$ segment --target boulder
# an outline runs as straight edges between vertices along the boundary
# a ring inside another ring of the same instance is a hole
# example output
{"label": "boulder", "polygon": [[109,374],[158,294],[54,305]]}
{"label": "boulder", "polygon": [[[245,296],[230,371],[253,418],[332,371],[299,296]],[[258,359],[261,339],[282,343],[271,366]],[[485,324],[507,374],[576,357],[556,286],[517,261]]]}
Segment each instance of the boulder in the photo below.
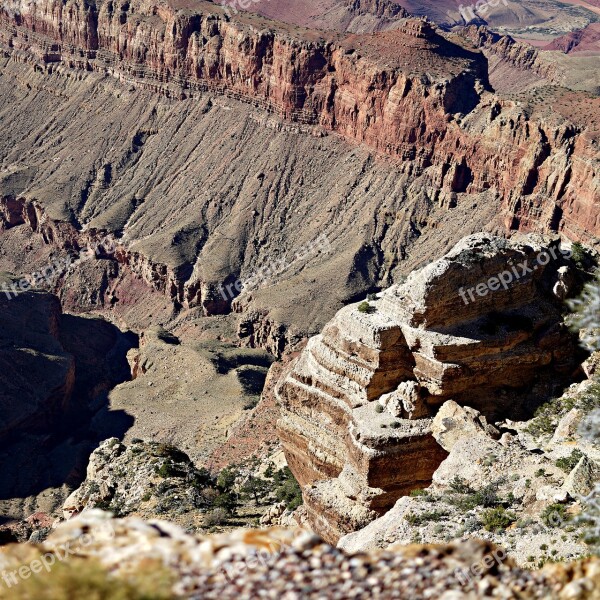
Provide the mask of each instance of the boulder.
{"label": "boulder", "polygon": [[462,407],[455,402],[450,400],[443,405],[433,420],[432,425],[432,435],[441,446],[449,452],[460,439],[476,436],[481,434],[489,436],[493,438],[497,438],[501,435],[496,428],[488,423],[486,418],[478,411],[466,406]]}

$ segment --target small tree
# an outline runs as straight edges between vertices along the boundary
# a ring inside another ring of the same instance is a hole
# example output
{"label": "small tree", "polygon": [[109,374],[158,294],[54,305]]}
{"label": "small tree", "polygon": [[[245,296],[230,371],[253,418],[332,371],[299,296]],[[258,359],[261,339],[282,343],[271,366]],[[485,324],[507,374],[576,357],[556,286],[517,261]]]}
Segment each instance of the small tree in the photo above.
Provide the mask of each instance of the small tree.
{"label": "small tree", "polygon": [[252,497],[256,505],[258,506],[261,500],[268,494],[270,486],[267,481],[259,477],[251,477],[241,488],[242,493],[247,496]]}
{"label": "small tree", "polygon": [[363,301],[363,302],[359,304],[358,309],[359,312],[369,314],[376,312],[376,308],[370,305],[368,301]]}
{"label": "small tree", "polygon": [[235,467],[229,466],[222,470],[219,474],[217,480],[217,486],[220,490],[224,491],[228,491],[233,488],[238,477],[239,473]]}

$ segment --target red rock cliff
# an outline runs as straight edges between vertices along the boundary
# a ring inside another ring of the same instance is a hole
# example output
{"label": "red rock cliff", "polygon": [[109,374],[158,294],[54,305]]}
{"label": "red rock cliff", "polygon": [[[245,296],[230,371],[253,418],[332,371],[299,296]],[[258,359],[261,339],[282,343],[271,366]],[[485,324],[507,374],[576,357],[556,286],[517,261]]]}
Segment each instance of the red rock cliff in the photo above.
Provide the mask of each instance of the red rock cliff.
{"label": "red rock cliff", "polygon": [[[465,193],[495,192],[508,229],[563,231],[571,237],[590,240],[600,237],[599,199],[600,195],[598,132],[590,128],[581,111],[553,111],[562,98],[560,94],[540,108],[533,103],[502,100],[490,93],[486,58],[464,38],[439,35],[429,23],[416,19],[406,19],[400,29],[379,34],[323,37],[316,32],[299,29],[242,13],[230,19],[219,6],[206,2],[194,3],[193,9],[183,2],[100,2],[94,5],[73,1],[63,3],[46,0],[3,15],[0,43],[12,51],[33,53],[46,62],[64,61],[69,66],[108,71],[173,95],[188,95],[208,88],[247,100],[287,119],[312,123],[364,144],[399,161],[399,169],[408,176],[426,173],[428,182],[442,197]],[[566,105],[592,104],[591,111],[600,111],[600,100],[577,96]]]}

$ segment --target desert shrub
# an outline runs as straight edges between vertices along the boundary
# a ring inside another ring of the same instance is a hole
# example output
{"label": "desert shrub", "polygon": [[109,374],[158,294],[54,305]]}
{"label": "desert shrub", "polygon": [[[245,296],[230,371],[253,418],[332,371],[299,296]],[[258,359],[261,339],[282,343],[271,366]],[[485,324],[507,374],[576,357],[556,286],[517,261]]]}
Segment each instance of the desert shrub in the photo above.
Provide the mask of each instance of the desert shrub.
{"label": "desert shrub", "polygon": [[382,413],[384,412],[384,408],[381,404],[377,404],[375,407],[375,412],[378,413]]}
{"label": "desert shrub", "polygon": [[561,527],[569,518],[566,512],[566,506],[558,503],[554,503],[545,508],[540,517],[542,522],[548,527]]}
{"label": "desert shrub", "polygon": [[507,511],[504,507],[498,507],[485,510],[482,514],[481,519],[484,528],[489,531],[500,531],[504,530],[514,522],[516,521],[516,515]]}
{"label": "desert shrub", "polygon": [[276,497],[280,502],[284,502],[288,510],[294,510],[303,503],[302,492],[300,486],[288,466],[284,468],[277,472],[274,479],[277,485],[275,492]]}
{"label": "desert shrub", "polygon": [[238,504],[237,499],[237,495],[233,492],[222,492],[215,498],[213,503],[215,508],[220,508],[227,512],[228,515],[234,515]]}
{"label": "desert shrub", "polygon": [[358,305],[358,311],[362,313],[371,314],[375,312],[376,312],[376,308],[370,305],[368,301],[364,301]]}
{"label": "desert shrub", "polygon": [[179,466],[170,461],[165,461],[161,466],[155,469],[155,471],[161,478],[182,477],[185,475],[185,471]]}
{"label": "desert shrub", "polygon": [[239,472],[235,466],[231,465],[231,466],[224,468],[219,474],[217,478],[217,486],[220,490],[225,491],[232,490],[239,476]]}
{"label": "desert shrub", "polygon": [[221,525],[225,524],[230,514],[223,508],[217,507],[206,514],[204,518],[204,525],[207,527],[212,527]]}
{"label": "desert shrub", "polygon": [[588,252],[580,242],[573,242],[571,249],[571,258],[576,265],[581,269],[585,267],[589,257]]}
{"label": "desert shrub", "polygon": [[411,513],[405,514],[404,519],[411,525],[416,526],[424,524],[431,522],[437,522],[446,517],[449,516],[449,512],[433,510],[435,511],[424,512],[419,514]]}
{"label": "desert shrub", "polygon": [[[489,508],[497,506],[502,502],[498,494],[499,482],[496,481],[489,484],[476,491],[471,489],[467,492],[456,496],[451,497],[446,501],[450,504],[462,510],[466,511],[478,507]],[[467,486],[461,489],[469,488]]]}
{"label": "desert shrub", "polygon": [[98,563],[88,560],[72,560],[54,564],[50,572],[43,571],[37,574],[32,573],[29,578],[20,580],[19,584],[10,589],[10,598],[16,600],[61,600],[81,598],[88,600],[169,600],[174,597],[171,591],[173,579],[170,573],[161,568],[147,568],[133,574],[126,580],[110,576]]}
{"label": "desert shrub", "polygon": [[458,476],[456,476],[450,481],[449,485],[450,489],[454,492],[462,494],[470,494],[474,492],[473,488],[467,484],[464,480]]}
{"label": "desert shrub", "polygon": [[574,408],[578,408],[585,414],[591,413],[593,410],[600,409],[600,382],[594,382],[588,389],[573,397],[563,397],[551,400],[538,408],[535,413],[534,417],[525,430],[535,436],[547,434],[552,434],[556,429],[561,418]]}
{"label": "desert shrub", "polygon": [[411,490],[409,495],[412,497],[419,497],[424,496],[428,493],[426,489],[415,489]]}
{"label": "desert shrub", "polygon": [[560,468],[564,471],[568,473],[572,471],[579,462],[584,455],[579,449],[574,449],[571,454],[567,457],[563,457],[556,460],[555,465]]}

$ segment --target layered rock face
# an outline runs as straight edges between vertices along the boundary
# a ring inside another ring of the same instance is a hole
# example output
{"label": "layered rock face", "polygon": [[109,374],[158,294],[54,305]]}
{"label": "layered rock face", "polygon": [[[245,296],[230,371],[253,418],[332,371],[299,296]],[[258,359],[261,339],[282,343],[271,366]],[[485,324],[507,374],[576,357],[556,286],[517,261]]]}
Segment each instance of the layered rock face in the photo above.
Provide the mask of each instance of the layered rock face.
{"label": "layered rock face", "polygon": [[[599,188],[597,148],[589,137],[580,134],[586,123],[576,126],[548,112],[533,118],[515,102],[500,102],[484,92],[489,89],[486,59],[463,38],[444,38],[428,22],[406,18],[396,30],[373,35],[327,36],[308,31],[293,33],[288,27],[242,13],[229,20],[220,7],[202,1],[192,10],[164,2],[156,5],[139,1],[125,4],[118,11],[110,1],[91,6],[72,3],[58,6],[48,1],[28,5],[24,2],[3,19],[1,44],[19,58],[32,52],[45,62],[61,62],[73,67],[112,73],[180,98],[207,89],[244,99],[286,119],[313,124],[360,142],[402,162],[411,161],[411,172],[428,170],[430,184],[447,194],[495,189],[507,217],[506,225],[515,228],[531,228],[530,218],[543,228],[565,230],[580,236],[599,236],[600,228],[594,210]],[[527,68],[533,66],[527,56],[514,57]]]}
{"label": "layered rock face", "polygon": [[481,411],[485,416],[520,418],[573,377],[577,365],[576,346],[561,320],[559,296],[564,298],[568,268],[558,243],[537,237],[509,240],[479,234],[465,238],[443,258],[411,274],[405,283],[382,292],[376,301],[345,307],[307,346],[282,379],[275,391],[283,412],[278,427],[289,465],[302,486],[311,526],[330,541],[385,512],[400,497],[429,481],[446,454],[431,436],[431,420],[442,403],[450,399]]}

